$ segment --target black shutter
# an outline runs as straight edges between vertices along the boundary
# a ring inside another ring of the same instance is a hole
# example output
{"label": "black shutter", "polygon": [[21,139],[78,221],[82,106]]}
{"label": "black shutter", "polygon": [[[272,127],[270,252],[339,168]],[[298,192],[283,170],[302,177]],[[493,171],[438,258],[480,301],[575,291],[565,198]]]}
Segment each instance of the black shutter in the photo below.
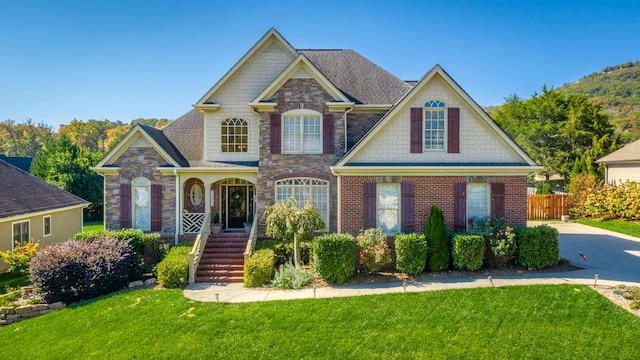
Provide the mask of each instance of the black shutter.
{"label": "black shutter", "polygon": [[448,134],[447,153],[460,153],[460,108],[448,108]]}
{"label": "black shutter", "polygon": [[333,114],[328,113],[323,115],[323,154],[334,154],[334,118]]}
{"label": "black shutter", "polygon": [[422,128],[423,108],[410,108],[410,144],[411,142],[410,151],[412,153],[423,153],[423,141],[424,133]]}
{"label": "black shutter", "polygon": [[376,182],[364,182],[363,185],[363,229],[374,228],[376,227]]}
{"label": "black shutter", "polygon": [[454,231],[466,231],[466,182],[454,183]]}
{"label": "black shutter", "polygon": [[414,183],[404,183],[404,181],[401,185],[401,232],[406,233],[412,233],[415,231],[414,210]]}
{"label": "black shutter", "polygon": [[272,113],[270,116],[270,130],[271,138],[270,136],[271,143],[270,145],[271,153],[276,154],[281,153],[281,115],[277,113]]}
{"label": "black shutter", "polygon": [[505,213],[505,183],[491,183],[491,216],[496,217],[500,217],[498,218],[504,217]]}
{"label": "black shutter", "polygon": [[131,228],[132,224],[132,205],[131,188],[131,184],[120,184],[120,228]]}
{"label": "black shutter", "polygon": [[162,185],[158,184],[152,184],[151,187],[151,231],[155,231],[157,232],[161,231],[162,223]]}

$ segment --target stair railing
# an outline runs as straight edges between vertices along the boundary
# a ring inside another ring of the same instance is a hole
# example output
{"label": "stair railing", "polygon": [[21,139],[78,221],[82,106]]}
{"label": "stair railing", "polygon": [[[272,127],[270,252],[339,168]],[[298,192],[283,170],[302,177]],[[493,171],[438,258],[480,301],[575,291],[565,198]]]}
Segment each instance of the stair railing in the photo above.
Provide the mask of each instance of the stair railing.
{"label": "stair railing", "polygon": [[195,278],[196,271],[198,267],[208,238],[210,234],[209,213],[207,212],[204,217],[199,229],[195,240],[192,249],[189,254],[189,276],[188,283],[191,284],[195,283],[196,279]]}
{"label": "stair railing", "polygon": [[255,248],[256,243],[257,239],[257,235],[258,231],[257,226],[257,217],[255,217],[252,224],[251,229],[244,254],[244,259],[245,263]]}

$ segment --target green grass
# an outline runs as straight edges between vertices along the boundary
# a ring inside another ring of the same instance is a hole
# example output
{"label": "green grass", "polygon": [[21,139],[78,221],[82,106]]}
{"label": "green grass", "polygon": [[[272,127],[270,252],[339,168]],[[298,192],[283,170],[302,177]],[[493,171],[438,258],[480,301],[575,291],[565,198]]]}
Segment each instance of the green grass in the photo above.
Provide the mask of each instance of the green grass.
{"label": "green grass", "polygon": [[83,232],[87,232],[94,231],[104,230],[104,225],[102,221],[95,221],[93,222],[84,222],[83,227]]}
{"label": "green grass", "polygon": [[0,294],[6,294],[6,287],[16,288],[19,287],[29,285],[28,275],[11,272],[6,272],[8,273],[0,274]]}
{"label": "green grass", "polygon": [[278,359],[302,358],[347,359],[392,359],[435,358],[468,359],[489,358],[520,359],[527,358],[582,359],[636,359],[640,350],[640,319],[618,307],[588,287],[579,285],[543,285],[455,290],[324,299],[309,299],[236,304],[194,302],[183,297],[180,290],[137,290],[92,301],[0,328],[0,358],[23,359],[119,358],[213,359]]}
{"label": "green grass", "polygon": [[607,220],[603,221],[595,220],[578,220],[577,218],[574,222],[590,226],[596,227],[629,235],[637,237],[640,237],[640,223],[636,222],[620,220]]}

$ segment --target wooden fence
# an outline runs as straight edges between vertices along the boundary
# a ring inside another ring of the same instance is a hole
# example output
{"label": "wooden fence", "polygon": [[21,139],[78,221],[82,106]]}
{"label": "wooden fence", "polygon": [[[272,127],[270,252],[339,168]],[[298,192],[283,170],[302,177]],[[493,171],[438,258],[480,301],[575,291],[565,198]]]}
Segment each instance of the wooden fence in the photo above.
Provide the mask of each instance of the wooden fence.
{"label": "wooden fence", "polygon": [[527,218],[533,220],[556,219],[560,219],[562,215],[568,215],[569,203],[569,199],[568,194],[552,194],[548,195],[528,195],[528,203]]}

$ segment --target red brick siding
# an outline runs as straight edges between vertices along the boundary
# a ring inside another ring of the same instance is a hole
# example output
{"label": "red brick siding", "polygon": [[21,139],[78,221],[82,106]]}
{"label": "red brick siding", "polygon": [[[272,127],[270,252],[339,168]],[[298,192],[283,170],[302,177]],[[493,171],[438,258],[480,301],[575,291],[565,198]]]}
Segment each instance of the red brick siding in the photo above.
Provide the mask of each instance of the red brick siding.
{"label": "red brick siding", "polygon": [[[402,176],[402,182],[411,182],[415,184],[414,213],[416,231],[423,231],[428,218],[430,208],[433,204],[437,205],[442,209],[448,230],[453,231],[453,195],[454,183],[467,181],[465,176]],[[340,231],[356,235],[362,227],[363,199],[362,191],[364,182],[376,181],[376,176],[345,176],[340,179],[341,186],[340,188],[342,205],[340,211],[341,218]],[[526,226],[526,213],[527,205],[526,186],[526,176],[493,176],[491,182],[501,182],[505,184],[505,217],[511,226]]]}

